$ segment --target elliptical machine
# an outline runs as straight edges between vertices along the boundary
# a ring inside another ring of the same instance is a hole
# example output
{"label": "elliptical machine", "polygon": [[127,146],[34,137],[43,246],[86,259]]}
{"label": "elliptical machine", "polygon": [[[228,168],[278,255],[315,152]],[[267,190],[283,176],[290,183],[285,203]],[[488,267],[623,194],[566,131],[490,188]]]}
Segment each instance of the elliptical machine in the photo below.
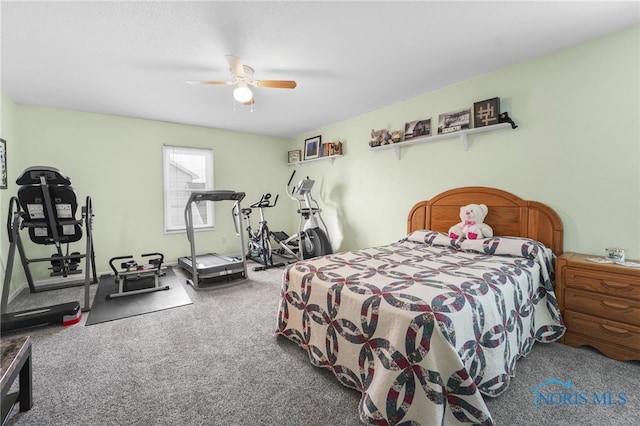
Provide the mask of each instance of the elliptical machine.
{"label": "elliptical machine", "polygon": [[[300,260],[321,256],[334,253],[333,252],[327,233],[327,227],[320,214],[322,211],[317,202],[311,195],[311,191],[315,181],[308,178],[300,180],[294,187],[290,186],[296,171],[294,170],[286,186],[286,193],[290,198],[298,203],[298,208],[297,212],[300,214],[299,227],[298,225],[299,232],[285,240],[276,240],[284,250],[295,256]],[[297,250],[293,249],[292,246],[297,240]]]}

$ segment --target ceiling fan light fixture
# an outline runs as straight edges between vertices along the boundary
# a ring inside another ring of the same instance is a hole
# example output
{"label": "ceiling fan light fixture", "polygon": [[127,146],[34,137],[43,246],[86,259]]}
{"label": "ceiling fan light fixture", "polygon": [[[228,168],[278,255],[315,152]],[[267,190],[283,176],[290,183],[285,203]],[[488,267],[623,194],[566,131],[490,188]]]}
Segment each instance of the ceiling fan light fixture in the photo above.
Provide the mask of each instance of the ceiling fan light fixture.
{"label": "ceiling fan light fixture", "polygon": [[251,101],[253,97],[252,91],[246,86],[238,86],[238,87],[234,89],[233,94],[237,102],[244,103]]}
{"label": "ceiling fan light fixture", "polygon": [[255,101],[250,85],[257,88],[269,88],[292,89],[297,88],[297,83],[292,80],[254,80],[254,70],[252,67],[242,64],[241,59],[233,55],[225,55],[229,65],[229,69],[232,78],[227,81],[214,80],[210,81],[186,81],[190,84],[217,85],[225,85],[234,86],[233,95],[235,101],[245,105],[253,105]]}

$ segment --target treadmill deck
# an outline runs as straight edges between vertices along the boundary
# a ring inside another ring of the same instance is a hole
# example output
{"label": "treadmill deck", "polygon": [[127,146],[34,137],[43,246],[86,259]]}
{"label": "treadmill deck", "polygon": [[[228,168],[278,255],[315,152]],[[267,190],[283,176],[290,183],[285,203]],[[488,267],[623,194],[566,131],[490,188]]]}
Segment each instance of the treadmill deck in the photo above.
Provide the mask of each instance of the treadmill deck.
{"label": "treadmill deck", "polygon": [[[209,278],[228,277],[229,275],[244,274],[244,264],[242,260],[235,257],[221,255],[213,253],[204,254],[196,256],[196,267],[199,278],[205,279]],[[178,258],[178,264],[186,270],[191,271],[193,266],[191,256],[187,256]]]}

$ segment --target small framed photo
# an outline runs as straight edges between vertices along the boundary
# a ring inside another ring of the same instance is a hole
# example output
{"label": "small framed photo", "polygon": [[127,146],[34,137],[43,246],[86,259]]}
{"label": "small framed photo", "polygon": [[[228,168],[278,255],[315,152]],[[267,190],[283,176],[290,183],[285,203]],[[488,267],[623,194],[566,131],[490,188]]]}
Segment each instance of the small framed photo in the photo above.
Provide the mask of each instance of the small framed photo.
{"label": "small framed photo", "polygon": [[488,126],[499,123],[500,109],[500,98],[498,97],[493,98],[474,103],[474,126],[475,128]]}
{"label": "small framed photo", "polygon": [[438,125],[438,134],[446,134],[463,130],[470,129],[470,118],[471,112],[470,108],[466,108],[468,109],[464,109],[440,115]]}
{"label": "small framed photo", "polygon": [[8,180],[7,179],[7,165],[6,146],[6,142],[4,139],[0,139],[0,189],[7,189]]}
{"label": "small framed photo", "polygon": [[301,150],[291,150],[293,151],[288,151],[288,163],[293,163],[300,162],[301,160]]}
{"label": "small framed photo", "polygon": [[413,121],[405,123],[405,127],[404,140],[406,141],[418,137],[425,137],[431,135],[431,117],[426,119]]}
{"label": "small framed photo", "polygon": [[319,151],[321,143],[321,136],[316,136],[305,140],[304,158],[305,160],[319,157]]}

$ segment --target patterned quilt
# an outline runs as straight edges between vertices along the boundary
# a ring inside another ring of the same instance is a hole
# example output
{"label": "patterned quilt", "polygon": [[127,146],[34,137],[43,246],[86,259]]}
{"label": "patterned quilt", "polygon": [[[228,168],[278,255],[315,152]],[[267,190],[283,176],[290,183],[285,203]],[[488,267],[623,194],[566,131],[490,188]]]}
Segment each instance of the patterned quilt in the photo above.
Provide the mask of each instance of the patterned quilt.
{"label": "patterned quilt", "polygon": [[508,237],[455,241],[444,234],[432,231],[415,231],[400,241],[389,245],[334,254],[295,263],[285,270],[276,331],[305,348],[313,365],[330,369],[343,385],[359,390],[363,394],[358,407],[363,423],[381,425],[439,425],[457,423],[492,425],[493,421],[481,395],[495,396],[505,391],[514,372],[516,360],[529,353],[535,341],[548,342],[559,339],[565,331],[553,290],[554,254],[539,242],[527,239]]}

